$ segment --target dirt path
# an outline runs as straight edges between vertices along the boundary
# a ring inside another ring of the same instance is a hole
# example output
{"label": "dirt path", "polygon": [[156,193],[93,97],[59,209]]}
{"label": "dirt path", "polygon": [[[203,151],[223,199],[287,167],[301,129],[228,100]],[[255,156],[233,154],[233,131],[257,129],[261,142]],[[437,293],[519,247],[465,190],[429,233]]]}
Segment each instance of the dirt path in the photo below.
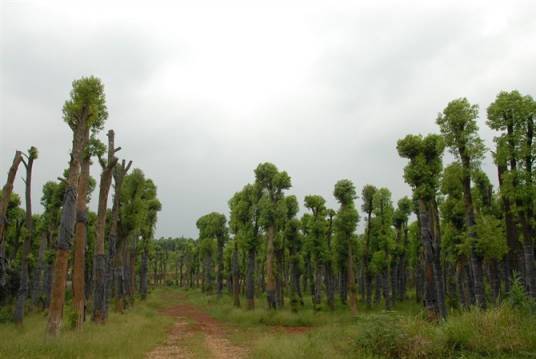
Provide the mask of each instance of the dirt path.
{"label": "dirt path", "polygon": [[223,359],[238,358],[238,359],[247,357],[247,350],[234,345],[226,338],[226,334],[231,330],[223,324],[201,310],[190,304],[186,303],[186,297],[181,295],[180,299],[185,302],[175,306],[164,311],[164,313],[175,318],[176,322],[170,331],[165,343],[159,346],[147,354],[147,358],[152,359],[175,358],[184,359],[204,357]]}

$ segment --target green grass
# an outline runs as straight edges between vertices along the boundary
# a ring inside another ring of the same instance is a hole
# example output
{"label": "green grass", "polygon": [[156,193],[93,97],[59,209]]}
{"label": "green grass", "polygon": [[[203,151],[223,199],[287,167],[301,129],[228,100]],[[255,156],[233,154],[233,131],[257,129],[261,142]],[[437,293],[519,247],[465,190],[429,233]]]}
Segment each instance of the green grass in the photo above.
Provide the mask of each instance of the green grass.
{"label": "green grass", "polygon": [[[266,310],[265,299],[257,299],[255,311],[234,308],[230,297],[226,295],[219,299],[214,295],[208,296],[195,290],[185,292],[192,303],[207,311],[214,317],[239,329],[229,337],[237,344],[249,346],[251,358],[302,358],[306,359],[327,358],[532,358],[536,358],[536,314],[521,310],[517,310],[506,304],[483,311],[476,309],[466,312],[451,312],[447,322],[436,324],[427,322],[422,308],[410,300],[398,304],[393,311],[386,311],[380,306],[367,310],[360,306],[357,317],[352,317],[347,308],[340,306],[333,313],[326,310],[315,312],[309,303],[297,313],[293,313],[287,308],[275,312]],[[289,332],[283,327],[308,326],[298,332]]]}
{"label": "green grass", "polygon": [[[252,311],[233,307],[230,296],[226,295],[219,299],[214,295],[208,296],[197,290],[156,289],[145,302],[137,301],[134,307],[122,315],[111,313],[107,326],[99,326],[88,321],[81,333],[65,328],[59,338],[45,338],[46,317],[42,314],[30,314],[21,328],[12,324],[0,324],[0,358],[139,358],[166,339],[166,331],[175,320],[159,313],[160,309],[179,303],[179,293],[185,294],[189,301],[229,326],[226,335],[234,344],[248,348],[251,358],[301,358],[305,359],[330,358],[536,358],[536,315],[534,310],[516,309],[506,304],[483,311],[476,309],[465,312],[451,312],[447,322],[436,324],[425,321],[422,308],[410,300],[397,304],[394,311],[385,311],[380,305],[367,310],[360,306],[356,317],[352,317],[346,307],[339,306],[332,312],[325,309],[315,312],[312,307],[310,298],[306,298],[306,305],[297,313],[293,313],[287,308],[275,312],[267,310],[264,297],[256,301],[257,308]],[[205,335],[201,332],[193,332],[181,339],[178,345],[182,346],[195,357],[204,358],[209,356],[205,343]]]}
{"label": "green grass", "polygon": [[[165,308],[177,302],[177,290],[165,289],[156,289],[145,302],[137,300],[135,305],[124,314],[117,314],[111,311],[107,324],[103,326],[94,324],[90,321],[86,322],[82,332],[77,332],[67,328],[67,322],[59,338],[49,338],[45,337],[46,318],[44,314],[35,313],[27,316],[22,327],[17,327],[12,323],[0,324],[0,358],[142,358],[144,354],[166,338],[166,330],[173,323],[173,319],[159,313],[159,309]],[[65,313],[66,322],[69,316]]]}

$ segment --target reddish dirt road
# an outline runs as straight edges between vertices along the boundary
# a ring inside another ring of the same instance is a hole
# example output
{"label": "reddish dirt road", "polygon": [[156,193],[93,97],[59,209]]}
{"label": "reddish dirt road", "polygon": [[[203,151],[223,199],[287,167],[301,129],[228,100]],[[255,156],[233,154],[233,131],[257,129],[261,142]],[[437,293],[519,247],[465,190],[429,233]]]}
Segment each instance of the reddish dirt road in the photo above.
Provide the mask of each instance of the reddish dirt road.
{"label": "reddish dirt road", "polygon": [[[186,296],[181,296],[182,303],[175,306],[164,311],[165,314],[171,316],[176,319],[176,322],[169,332],[166,342],[148,353],[147,358],[154,359],[173,358],[186,359],[199,357],[201,353],[208,353],[204,356],[211,358],[225,359],[236,358],[238,359],[247,357],[247,349],[234,345],[226,338],[226,334],[229,333],[229,328],[206,313],[187,302]],[[203,338],[199,344],[193,338],[199,338],[200,335]],[[199,348],[192,347],[192,345],[201,345],[205,347]]]}

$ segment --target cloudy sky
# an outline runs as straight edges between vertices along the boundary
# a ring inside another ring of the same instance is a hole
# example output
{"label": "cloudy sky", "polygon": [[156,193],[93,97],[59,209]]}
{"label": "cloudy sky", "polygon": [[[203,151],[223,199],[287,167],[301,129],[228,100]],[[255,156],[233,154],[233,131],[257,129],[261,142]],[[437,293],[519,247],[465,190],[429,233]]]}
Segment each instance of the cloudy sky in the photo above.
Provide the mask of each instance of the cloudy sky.
{"label": "cloudy sky", "polygon": [[[130,159],[156,182],[163,207],[157,228],[157,236],[196,236],[195,220],[209,211],[227,212],[227,201],[240,187],[254,180],[253,170],[259,162],[269,161],[291,174],[294,193],[301,199],[308,194],[322,194],[334,208],[332,188],[340,178],[352,178],[359,190],[366,182],[392,189],[394,201],[411,191],[401,178],[405,162],[399,158],[394,145],[404,134],[438,132],[434,119],[452,98],[465,97],[481,106],[480,131],[489,147],[494,134],[485,125],[485,109],[501,89],[516,89],[536,96],[536,4],[532,1],[322,1],[278,1],[256,2],[214,1],[118,3],[104,2],[43,2],[0,0],[0,182],[4,182],[14,151],[36,145],[41,153],[34,170],[34,212],[42,211],[38,201],[43,183],[57,177],[67,165],[71,134],[62,119],[61,108],[68,95],[72,80],[92,73],[104,81],[110,115],[105,127],[116,130],[116,143],[123,147],[119,157]],[[483,165],[490,176],[496,177],[490,158]],[[24,193],[20,175],[14,190]],[[99,167],[93,166],[92,175],[99,178]]]}

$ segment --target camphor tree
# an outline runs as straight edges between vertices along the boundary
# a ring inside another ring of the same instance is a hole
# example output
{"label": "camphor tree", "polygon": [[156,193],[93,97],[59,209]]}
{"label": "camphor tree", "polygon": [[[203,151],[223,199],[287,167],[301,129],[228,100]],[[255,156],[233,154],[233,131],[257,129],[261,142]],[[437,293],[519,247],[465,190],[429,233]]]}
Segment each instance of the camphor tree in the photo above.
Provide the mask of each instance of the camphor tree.
{"label": "camphor tree", "polygon": [[107,276],[111,283],[107,284],[105,288],[110,288],[115,301],[115,311],[122,312],[127,302],[132,303],[131,289],[132,287],[129,280],[129,260],[128,245],[129,241],[136,241],[143,216],[145,216],[144,205],[141,198],[145,185],[146,178],[140,169],[134,169],[131,175],[127,175],[133,162],[122,159],[120,165],[118,162],[113,168],[114,192],[110,227],[108,235],[109,239],[108,243],[109,247],[108,256]]}
{"label": "camphor tree", "polygon": [[246,268],[245,279],[246,305],[247,309],[254,309],[255,305],[255,267],[257,251],[257,247],[259,243],[260,219],[260,212],[259,201],[262,194],[260,188],[257,184],[247,184],[241,191],[236,193],[229,202],[229,206],[231,211],[230,226],[236,238],[238,236],[238,243],[246,252]]}
{"label": "camphor tree", "polygon": [[396,289],[397,298],[400,302],[406,299],[407,270],[408,252],[409,241],[408,236],[408,221],[412,208],[412,201],[406,196],[400,199],[397,204],[397,208],[393,215],[393,223],[396,229],[396,243],[393,274],[397,278],[393,281],[393,285]]}
{"label": "camphor tree", "polygon": [[211,281],[212,275],[212,268],[213,240],[216,240],[216,269],[217,291],[218,296],[221,296],[223,288],[223,273],[224,269],[223,252],[224,245],[228,235],[228,230],[226,224],[226,219],[224,214],[213,212],[199,218],[196,224],[199,230],[199,237],[201,241],[204,241],[205,269],[207,292],[210,293],[212,289]]}
{"label": "camphor tree", "polygon": [[373,199],[377,189],[374,185],[365,185],[362,190],[362,210],[366,213],[367,223],[365,231],[362,260],[363,260],[364,281],[365,287],[365,295],[367,307],[371,308],[372,302],[372,274],[369,267],[372,254],[369,249],[371,240],[372,226],[372,214],[374,210],[374,204]]}
{"label": "camphor tree", "polygon": [[436,198],[442,166],[442,156],[444,149],[444,143],[442,137],[438,135],[429,135],[425,137],[418,135],[408,135],[397,142],[397,149],[400,156],[410,160],[404,170],[404,179],[412,188],[418,204],[417,209],[419,220],[421,239],[424,250],[425,272],[425,305],[430,319],[434,321],[437,317],[446,318],[447,314],[444,292],[443,275],[440,259],[440,243],[439,220]]}
{"label": "camphor tree", "polygon": [[142,258],[140,278],[140,294],[142,299],[145,299],[147,295],[147,279],[148,245],[149,241],[153,239],[157,220],[157,214],[162,208],[161,202],[157,199],[157,190],[156,186],[150,178],[145,181],[145,187],[143,193],[142,199],[145,206],[145,210],[141,212],[145,214],[142,224],[141,235],[142,233]]}
{"label": "camphor tree", "polygon": [[308,224],[309,226],[309,234],[308,239],[310,251],[311,251],[314,275],[314,281],[313,306],[315,310],[318,310],[321,303],[322,276],[324,271],[324,266],[326,254],[326,236],[327,224],[325,218],[326,212],[325,199],[318,195],[309,195],[305,197],[305,207],[312,211],[311,219]]}
{"label": "camphor tree", "polygon": [[339,253],[344,255],[342,259],[346,264],[346,272],[347,278],[346,282],[347,292],[349,296],[349,303],[352,315],[357,315],[357,303],[356,290],[353,265],[354,261],[353,251],[355,232],[359,218],[354,202],[356,198],[356,190],[354,185],[349,179],[344,179],[337,182],[334,189],[334,196],[340,204],[340,207],[335,218],[334,225],[335,240],[336,240],[340,249]]}
{"label": "camphor tree", "polygon": [[14,317],[17,324],[22,324],[24,317],[24,312],[26,300],[28,296],[29,279],[28,258],[30,254],[34,235],[34,225],[32,215],[31,188],[33,163],[38,156],[37,148],[32,146],[25,155],[26,159],[21,159],[26,169],[25,188],[25,203],[26,207],[25,220],[25,226],[26,232],[24,238],[23,248],[20,266],[19,288],[17,294],[15,313]]}
{"label": "camphor tree", "polygon": [[485,153],[485,147],[481,139],[478,135],[478,127],[476,123],[476,119],[478,115],[478,106],[470,104],[466,98],[452,100],[438,117],[437,121],[446,144],[449,148],[451,152],[462,165],[463,173],[462,180],[466,230],[470,241],[471,253],[470,251],[471,266],[473,273],[474,287],[476,304],[483,308],[487,307],[484,289],[483,264],[483,255],[478,249],[478,237],[476,229],[476,224],[475,213],[471,189],[471,174],[474,169],[478,168],[479,164]]}
{"label": "camphor tree", "polygon": [[292,312],[297,312],[299,306],[304,304],[301,292],[300,284],[301,268],[301,262],[302,236],[299,230],[300,228],[300,221],[296,217],[298,210],[298,204],[295,196],[290,196],[286,198],[287,206],[287,219],[285,227],[285,240],[289,255],[290,283],[290,303]]}
{"label": "camphor tree", "polygon": [[88,77],[73,81],[73,88],[70,95],[70,99],[65,102],[63,109],[64,119],[73,131],[73,143],[62,209],[62,213],[57,243],[57,247],[54,268],[54,278],[52,289],[51,302],[49,308],[47,331],[49,335],[56,336],[59,332],[62,323],[69,254],[72,244],[72,240],[76,218],[76,202],[80,172],[80,163],[84,148],[87,144],[86,137],[87,129],[98,129],[102,127],[108,115],[105,102],[104,88],[100,80],[94,77]]}
{"label": "camphor tree", "polygon": [[325,261],[325,282],[328,308],[331,310],[335,310],[335,258],[335,247],[333,241],[333,236],[334,228],[333,224],[336,213],[333,209],[327,209],[326,214],[327,218],[326,219],[327,223],[326,234],[326,243],[327,251]]}
{"label": "camphor tree", "polygon": [[[495,139],[497,146],[495,158],[499,169],[499,177],[501,189],[501,195],[505,209],[506,230],[511,251],[515,249],[516,238],[520,233],[523,246],[523,269],[524,281],[528,292],[532,297],[536,297],[536,272],[534,254],[535,220],[534,208],[536,195],[533,162],[536,151],[536,145],[534,139],[534,119],[536,111],[536,102],[529,96],[523,96],[516,90],[509,92],[502,92],[497,95],[496,99],[487,109],[488,118],[487,123],[490,128],[501,132]],[[519,224],[519,230],[514,224]],[[511,257],[508,262],[513,262]]]}
{"label": "camphor tree", "polygon": [[476,215],[477,229],[477,233],[480,239],[479,244],[479,248],[483,255],[488,271],[489,282],[493,301],[497,303],[500,299],[502,271],[499,264],[504,263],[504,259],[508,251],[508,247],[506,239],[505,228],[502,212],[496,195],[493,190],[493,187],[488,177],[483,171],[479,170],[473,174],[473,195]]}
{"label": "camphor tree", "polygon": [[[118,160],[115,156],[116,149],[114,139],[114,133],[111,129],[108,133],[108,155],[106,161],[99,155],[99,163],[102,168],[99,187],[99,194],[97,218],[96,229],[96,246],[94,264],[95,262],[95,283],[93,299],[94,299],[94,306],[92,320],[98,323],[104,323],[106,319],[106,297],[105,293],[106,287],[105,279],[106,271],[106,260],[104,251],[105,233],[105,227],[107,207],[108,195],[112,180],[113,172]],[[112,227],[114,226],[112,220]]]}
{"label": "camphor tree", "polygon": [[[475,303],[474,292],[474,282],[472,279],[472,272],[468,265],[467,261],[470,256],[471,248],[471,241],[466,234],[465,227],[465,213],[463,197],[463,186],[462,182],[463,174],[463,170],[462,165],[458,162],[453,162],[444,169],[440,187],[441,192],[444,197],[440,206],[442,238],[442,254],[446,268],[453,267],[456,269],[447,270],[447,275],[455,273],[455,279],[456,291],[450,290],[448,294],[455,307],[459,303],[465,308]],[[451,283],[454,278],[450,278],[446,281]]]}
{"label": "camphor tree", "polygon": [[262,190],[262,197],[259,204],[261,208],[261,223],[266,233],[266,290],[268,305],[269,309],[277,309],[276,298],[276,283],[274,263],[274,242],[280,226],[284,222],[286,215],[286,208],[284,198],[284,190],[291,188],[291,179],[285,171],[278,171],[277,167],[270,163],[262,163],[255,169],[256,183]]}
{"label": "camphor tree", "polygon": [[393,297],[392,293],[394,289],[389,280],[389,275],[391,271],[391,265],[392,254],[395,245],[392,225],[393,223],[393,214],[394,210],[392,205],[391,196],[391,192],[386,188],[379,188],[375,193],[373,199],[373,208],[374,218],[372,219],[373,235],[374,240],[370,245],[372,252],[371,266],[374,270],[378,279],[377,283],[381,285],[377,288],[378,294],[381,288],[385,302],[386,309],[391,309],[393,304]]}

